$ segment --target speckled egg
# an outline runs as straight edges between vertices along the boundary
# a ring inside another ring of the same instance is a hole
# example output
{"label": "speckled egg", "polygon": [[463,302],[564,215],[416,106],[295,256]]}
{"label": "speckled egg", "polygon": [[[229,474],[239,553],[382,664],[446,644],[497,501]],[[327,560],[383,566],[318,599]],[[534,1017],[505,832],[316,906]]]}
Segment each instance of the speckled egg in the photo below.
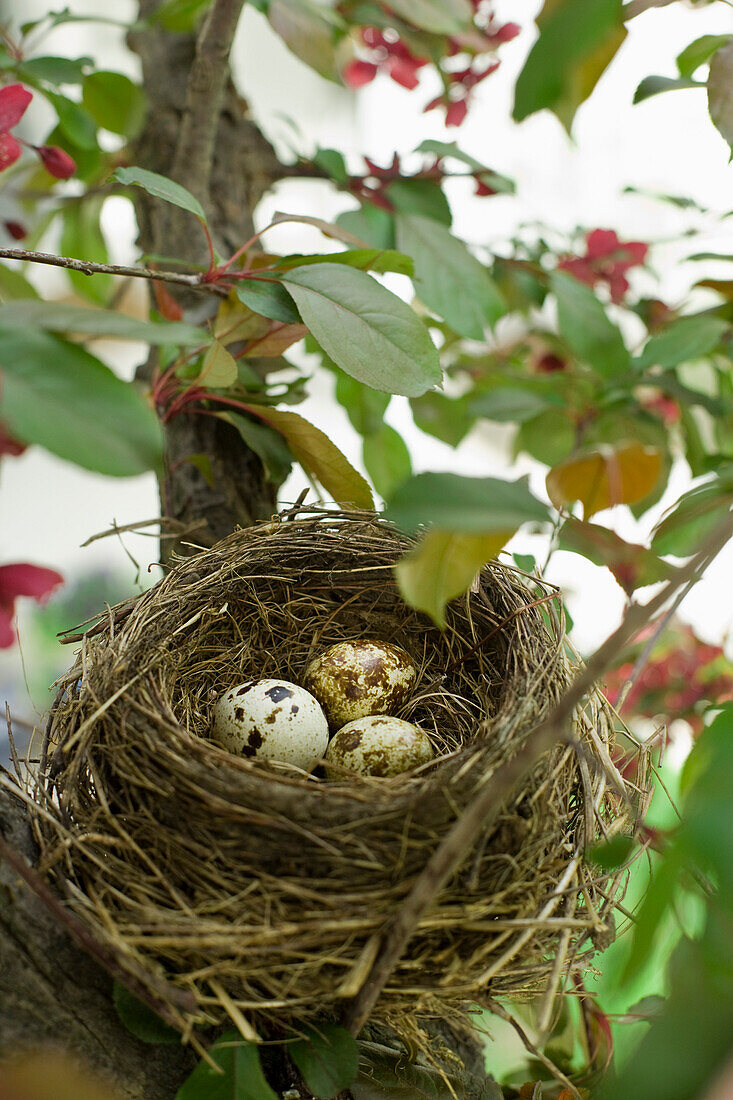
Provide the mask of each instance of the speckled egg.
{"label": "speckled egg", "polygon": [[231,752],[247,757],[293,765],[308,772],[325,755],[329,734],[327,721],[319,702],[304,688],[283,680],[266,679],[235,686],[218,699],[213,710],[213,738]]}
{"label": "speckled egg", "polygon": [[393,776],[426,763],[434,758],[434,751],[428,736],[421,728],[403,720],[387,715],[371,715],[350,722],[339,730],[331,740],[326,753],[326,773],[329,779],[343,778],[339,773],[328,767],[328,761],[360,774],[382,777]]}
{"label": "speckled egg", "polygon": [[320,703],[325,712],[332,730],[338,730],[347,723],[364,716],[394,712],[406,702],[415,683],[417,671],[414,661],[405,650],[392,643],[369,639],[337,642],[314,659],[306,669],[303,680],[304,685]]}

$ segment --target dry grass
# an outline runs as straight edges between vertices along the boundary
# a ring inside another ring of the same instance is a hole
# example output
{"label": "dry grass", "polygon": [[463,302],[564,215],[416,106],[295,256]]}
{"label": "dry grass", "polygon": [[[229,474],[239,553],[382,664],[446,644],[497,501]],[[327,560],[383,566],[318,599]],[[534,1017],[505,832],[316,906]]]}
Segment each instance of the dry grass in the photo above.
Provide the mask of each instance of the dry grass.
{"label": "dry grass", "polygon": [[[37,794],[43,869],[53,874],[74,913],[126,964],[195,995],[196,1013],[171,1008],[183,1026],[225,1020],[270,1034],[330,1012],[358,991],[391,916],[446,830],[486,776],[516,751],[564,690],[573,669],[563,637],[560,603],[553,589],[497,562],[485,568],[472,594],[451,604],[445,633],[402,603],[390,569],[410,540],[367,515],[303,510],[280,521],[237,532],[210,550],[180,562],[152,591],[113,610],[84,636],[77,662],[64,678],[49,728]],[[576,714],[570,738],[541,761],[523,790],[516,790],[418,928],[377,1005],[376,1017],[405,1031],[407,1017],[423,1014],[456,1019],[470,1003],[557,986],[568,970],[585,966],[596,944],[609,938],[620,876],[605,877],[582,860],[585,848],[607,833],[630,829],[633,811],[607,753],[613,739],[613,715],[600,694],[593,694]],[[298,681],[312,656],[337,640],[367,635],[396,642],[412,653],[420,668],[416,691],[400,715],[427,729],[440,758],[413,773],[388,779],[348,778],[335,782],[231,756],[209,739],[210,711],[217,693],[247,679],[273,676]]]}

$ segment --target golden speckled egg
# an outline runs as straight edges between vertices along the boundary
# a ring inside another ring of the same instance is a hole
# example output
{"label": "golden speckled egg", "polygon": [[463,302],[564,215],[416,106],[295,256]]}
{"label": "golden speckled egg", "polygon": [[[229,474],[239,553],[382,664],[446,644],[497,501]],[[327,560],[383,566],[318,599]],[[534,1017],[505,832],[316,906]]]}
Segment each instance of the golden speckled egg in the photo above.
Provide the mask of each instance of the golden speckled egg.
{"label": "golden speckled egg", "polygon": [[339,642],[330,647],[312,661],[306,669],[303,680],[304,685],[319,701],[325,712],[332,730],[338,730],[346,723],[368,715],[389,713],[400,708],[407,700],[416,680],[417,670],[414,662],[406,651],[392,643],[369,639]]}
{"label": "golden speckled egg", "polygon": [[231,752],[247,757],[290,764],[309,772],[325,754],[329,735],[327,720],[317,700],[302,687],[276,678],[237,685],[219,698],[213,709],[213,738]]}
{"label": "golden speckled egg", "polygon": [[326,753],[326,775],[332,779],[341,778],[340,774],[327,766],[330,762],[360,774],[383,777],[393,776],[426,763],[434,758],[434,751],[428,736],[421,728],[403,720],[387,715],[372,715],[350,722],[339,730],[331,740]]}

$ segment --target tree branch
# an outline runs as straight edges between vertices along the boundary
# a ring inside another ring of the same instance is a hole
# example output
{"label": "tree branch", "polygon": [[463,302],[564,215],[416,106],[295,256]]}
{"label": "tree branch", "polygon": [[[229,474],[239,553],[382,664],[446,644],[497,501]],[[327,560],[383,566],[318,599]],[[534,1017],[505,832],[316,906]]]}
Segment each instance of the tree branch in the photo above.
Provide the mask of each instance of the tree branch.
{"label": "tree branch", "polygon": [[99,273],[174,283],[194,290],[198,290],[226,297],[229,292],[224,288],[211,283],[202,282],[202,274],[190,274],[167,271],[159,271],[133,266],[105,264],[52,254],[18,249],[0,249],[0,258],[13,259],[49,265],[76,271],[89,276]]}
{"label": "tree branch", "polygon": [[562,737],[576,707],[638,631],[652,619],[680,587],[686,586],[691,579],[699,577],[733,535],[733,511],[711,534],[697,554],[675,574],[659,593],[645,605],[632,604],[618,629],[599,647],[548,717],[537,727],[524,747],[492,775],[461,815],[435,851],[414,884],[383,941],[382,947],[359,993],[344,1011],[343,1023],[355,1036],[362,1029],[424,913],[460,865],[478,836],[496,817],[508,794],[550,748]]}
{"label": "tree branch", "polygon": [[244,0],[214,0],[205,17],[197,39],[195,57],[189,73],[183,119],[172,168],[172,176],[195,194],[204,205],[208,204],[210,184],[218,125],[229,75],[228,59]]}

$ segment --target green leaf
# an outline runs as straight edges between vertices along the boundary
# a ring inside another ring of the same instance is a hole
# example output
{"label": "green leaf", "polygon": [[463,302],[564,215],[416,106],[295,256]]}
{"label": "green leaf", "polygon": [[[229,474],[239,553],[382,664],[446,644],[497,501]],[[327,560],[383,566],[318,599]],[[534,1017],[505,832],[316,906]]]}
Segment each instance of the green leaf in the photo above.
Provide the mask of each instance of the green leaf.
{"label": "green leaf", "polygon": [[466,591],[483,565],[494,558],[515,532],[516,527],[490,534],[475,535],[432,529],[423,536],[416,549],[403,557],[393,569],[402,598],[411,606],[428,614],[441,629],[446,626],[445,609],[448,602]]}
{"label": "green leaf", "polygon": [[411,180],[399,179],[388,184],[385,193],[398,212],[407,215],[417,215],[428,218],[450,228],[452,218],[449,202],[439,184],[426,180],[415,179]]}
{"label": "green leaf", "polygon": [[325,1024],[317,1028],[305,1027],[307,1038],[288,1045],[287,1051],[300,1072],[313,1095],[321,1100],[327,1100],[351,1086],[358,1073],[359,1053],[356,1041],[343,1027]]}
{"label": "green leaf", "polygon": [[283,283],[294,298],[304,322],[331,359],[351,376],[379,390],[411,396],[419,395],[441,380],[441,371],[437,352],[424,325],[407,305],[364,273],[337,264],[322,264],[294,270],[283,277]]}
{"label": "green leaf", "polygon": [[133,166],[115,169],[114,177],[123,184],[140,186],[148,193],[192,213],[204,223],[206,218],[203,208],[197,199],[186,189],[170,179],[151,171]]}
{"label": "green leaf", "polygon": [[334,11],[309,0],[272,0],[267,7],[267,16],[271,26],[292,53],[307,65],[326,79],[338,81],[339,77],[336,55],[336,30],[341,27],[342,21]]}
{"label": "green leaf", "polygon": [[454,448],[463,440],[475,422],[468,409],[469,397],[450,398],[439,392],[431,391],[409,401],[415,424],[421,431],[436,438]]}
{"label": "green leaf", "polygon": [[89,113],[100,127],[114,133],[133,139],[140,132],[145,118],[146,108],[146,99],[142,89],[125,75],[111,71],[98,70],[90,74],[84,82],[83,93],[83,103]]}
{"label": "green leaf", "polygon": [[388,211],[367,203],[357,210],[346,211],[339,215],[335,223],[355,236],[376,248],[383,249],[393,249],[395,245],[395,239],[394,220],[392,214]]}
{"label": "green leaf", "polygon": [[422,524],[429,524],[446,531],[483,535],[515,529],[525,522],[543,523],[548,520],[548,509],[530,492],[527,477],[512,482],[489,478],[469,478],[449,473],[421,473],[400,486],[390,497],[385,512],[385,518],[409,532],[415,532]]}
{"label": "green leaf", "polygon": [[136,475],[161,466],[163,443],[160,425],[153,411],[130,383],[123,382],[84,349],[41,331],[26,327],[3,324],[0,328],[0,370],[2,377],[0,396],[0,416],[11,432],[28,443],[39,444],[60,457],[88,469],[113,476]]}
{"label": "green leaf", "polygon": [[554,401],[530,389],[508,386],[497,386],[491,389],[478,393],[470,399],[468,408],[471,414],[502,423],[522,423],[537,416],[553,404],[560,404],[559,399]]}
{"label": "green leaf", "polygon": [[[623,39],[623,23],[622,0],[595,0],[591,5],[585,0],[547,0],[538,21],[540,33],[517,80],[513,111],[514,121],[520,121],[542,108],[556,109],[565,101],[571,103],[567,113],[571,118],[574,107],[586,97]],[[599,55],[602,59],[600,69],[592,63]],[[592,69],[590,76],[582,69],[590,63]]]}
{"label": "green leaf", "polygon": [[150,24],[163,26],[167,30],[171,32],[185,33],[193,31],[200,21],[213,0],[166,0],[150,17]]}
{"label": "green leaf", "polygon": [[[60,247],[62,254],[73,258],[86,260],[98,263],[108,263],[109,259],[106,242],[101,227],[100,220],[103,203],[92,199],[84,202],[68,204],[63,211]],[[112,292],[113,279],[111,275],[98,273],[90,276],[67,268],[66,274],[75,290],[84,297],[100,305],[106,304]]]}
{"label": "green leaf", "polygon": [[0,307],[0,324],[7,326],[33,327],[52,332],[83,334],[91,336],[104,336],[141,341],[156,345],[170,344],[188,346],[207,342],[207,335],[204,330],[183,322],[153,322],[139,320],[114,311],[69,305],[60,302],[25,300]]}
{"label": "green leaf", "polygon": [[677,56],[676,62],[681,77],[692,77],[699,67],[709,61],[712,55],[722,46],[731,40],[732,35],[716,35],[706,34],[693,41]]}
{"label": "green leaf", "polygon": [[247,411],[257,418],[268,423],[284,437],[293,455],[338,503],[345,506],[350,505],[370,510],[374,507],[371,489],[360,473],[354,469],[339,449],[326,434],[296,413],[262,406],[249,406]]}
{"label": "green leaf", "polygon": [[727,322],[716,317],[699,315],[681,318],[672,322],[661,333],[654,335],[649,339],[635,364],[639,369],[644,370],[654,366],[668,369],[703,357],[713,350],[730,327]]}
{"label": "green leaf", "polygon": [[365,436],[363,444],[363,459],[365,467],[378,493],[384,498],[388,497],[396,488],[412,475],[412,467],[409,451],[403,439],[397,431],[390,426],[385,424],[376,432]]}
{"label": "green leaf", "polygon": [[349,176],[344,157],[339,151],[327,148],[325,149],[317,149],[312,158],[313,164],[324,172],[337,183],[347,183]]}
{"label": "green leaf", "polygon": [[46,92],[46,96],[56,111],[60,129],[75,145],[84,150],[94,150],[98,148],[97,135],[97,127],[91,115],[81,106],[75,102],[59,94]]}
{"label": "green leaf", "polygon": [[5,302],[9,300],[14,300],[28,298],[39,299],[38,293],[31,283],[18,271],[0,263],[0,301]]}
{"label": "green leaf", "polygon": [[179,1032],[169,1025],[150,1008],[129,991],[123,984],[115,980],[113,986],[113,1000],[117,1014],[126,1028],[141,1041],[150,1044],[180,1044],[182,1040]]}
{"label": "green leaf", "polygon": [[379,273],[392,272],[412,276],[414,269],[413,261],[410,257],[393,249],[359,249],[353,248],[348,251],[322,254],[296,254],[279,258],[277,264],[278,270],[283,271],[319,263],[340,263],[364,270],[371,270]]}
{"label": "green leaf", "polygon": [[559,328],[562,336],[575,355],[581,360],[588,363],[602,376],[612,376],[625,373],[630,367],[630,358],[619,329],[610,321],[602,305],[592,290],[567,273],[556,271],[551,275],[551,287],[557,299]]}
{"label": "green leaf", "polygon": [[395,0],[390,3],[390,8],[414,26],[431,33],[449,35],[468,30],[473,14],[472,9],[467,0]]}
{"label": "green leaf", "polygon": [[238,299],[259,315],[272,319],[290,324],[300,323],[301,319],[291,297],[284,287],[278,281],[265,281],[257,279],[249,279],[236,282],[234,290]]}
{"label": "green leaf", "polygon": [[208,1054],[218,1068],[218,1071],[202,1060],[177,1093],[175,1100],[279,1100],[277,1095],[264,1078],[257,1046],[242,1039],[236,1031],[226,1032],[209,1050]]}
{"label": "green leaf", "polygon": [[[460,1079],[446,1074],[444,1070],[407,1060],[402,1053],[377,1043],[360,1041],[359,1048],[361,1059],[359,1076],[350,1089],[355,1100],[455,1100],[465,1095],[465,1084]],[[487,1078],[481,1093],[475,1100],[503,1100],[503,1092],[492,1078]]]}
{"label": "green leaf", "polygon": [[399,213],[396,218],[397,243],[400,250],[412,256],[415,264],[414,284],[419,297],[427,307],[442,316],[454,331],[460,335],[477,340],[483,339],[486,327],[494,324],[506,310],[501,294],[485,268],[472,254],[464,243],[456,238],[443,226],[426,217]]}
{"label": "green leaf", "polygon": [[42,56],[25,60],[18,68],[19,75],[28,75],[33,81],[40,80],[56,86],[64,84],[79,84],[84,81],[84,70],[95,64],[91,57],[82,57],[75,59],[51,56]]}
{"label": "green leaf", "polygon": [[705,86],[687,77],[672,78],[656,75],[650,75],[641,81],[634,92],[633,103],[637,104],[656,95],[670,91]]}
{"label": "green leaf", "polygon": [[262,462],[268,480],[275,485],[280,486],[289,475],[293,462],[293,456],[283,436],[274,428],[250,418],[231,412],[219,414],[220,418],[226,420],[236,428],[244,441],[259,457]]}
{"label": "green leaf", "polygon": [[602,844],[594,846],[587,850],[586,857],[588,861],[596,864],[603,870],[608,871],[617,869],[626,863],[636,844],[635,838],[621,835],[617,835],[610,840]]}
{"label": "green leaf", "polygon": [[498,193],[503,194],[515,194],[516,186],[513,180],[489,168],[470,155],[459,149],[456,143],[443,142],[431,139],[427,139],[420,144],[415,151],[423,153],[430,153],[442,158],[452,158],[468,166],[473,172],[478,174],[480,179]]}
{"label": "green leaf", "polygon": [[707,85],[708,106],[711,119],[723,137],[733,150],[733,41],[718,49],[712,57]]}
{"label": "green leaf", "polygon": [[204,354],[201,364],[200,370],[195,377],[197,384],[202,385],[209,389],[227,389],[239,380],[238,363],[224,345],[215,339],[211,343]]}
{"label": "green leaf", "polygon": [[550,408],[538,416],[521,424],[514,442],[514,449],[517,454],[524,452],[549,466],[553,466],[565,459],[575,448],[577,430],[575,423],[565,410]]}
{"label": "green leaf", "polygon": [[391,399],[390,395],[373,389],[357,381],[339,369],[335,368],[336,379],[335,394],[337,401],[346,411],[352,426],[360,435],[365,436],[379,432],[383,425],[383,418]]}
{"label": "green leaf", "polygon": [[655,529],[651,545],[653,552],[659,555],[673,555],[677,557],[685,557],[697,552],[705,538],[724,520],[733,504],[733,473],[728,472],[713,480],[697,486],[681,496],[672,510],[667,512]]}

